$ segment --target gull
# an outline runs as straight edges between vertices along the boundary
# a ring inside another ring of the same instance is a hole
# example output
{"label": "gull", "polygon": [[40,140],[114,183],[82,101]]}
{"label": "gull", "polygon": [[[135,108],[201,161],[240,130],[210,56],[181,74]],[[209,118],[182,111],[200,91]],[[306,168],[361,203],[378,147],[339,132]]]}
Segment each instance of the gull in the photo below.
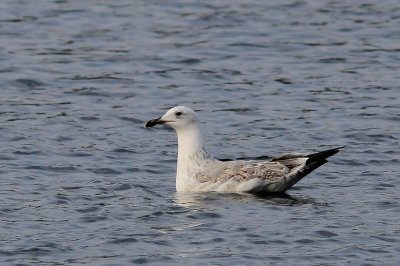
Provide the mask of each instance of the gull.
{"label": "gull", "polygon": [[290,188],[305,176],[314,170],[327,162],[327,158],[337,153],[342,147],[335,148],[312,154],[298,153],[287,153],[274,157],[269,160],[245,160],[223,161],[219,160],[214,157],[207,151],[204,143],[198,115],[194,110],[184,106],[179,106],[169,109],[163,116],[147,121],[143,127],[152,127],[156,125],[165,125],[170,127],[176,131],[178,139],[178,153],[176,177],[176,190],[179,192],[203,192],[208,191],[225,192],[274,193],[282,193]]}

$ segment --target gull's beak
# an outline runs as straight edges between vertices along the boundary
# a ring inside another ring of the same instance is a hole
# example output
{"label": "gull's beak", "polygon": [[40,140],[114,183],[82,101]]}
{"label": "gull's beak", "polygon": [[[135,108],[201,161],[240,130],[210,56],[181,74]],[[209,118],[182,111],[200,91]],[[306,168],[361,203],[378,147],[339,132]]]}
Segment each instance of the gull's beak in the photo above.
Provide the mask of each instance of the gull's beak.
{"label": "gull's beak", "polygon": [[144,125],[145,128],[152,127],[158,124],[163,124],[167,122],[167,121],[162,120],[162,117],[161,117],[147,121]]}
{"label": "gull's beak", "polygon": [[148,121],[144,124],[144,127],[147,128],[152,127],[158,125],[158,124],[163,125],[170,122],[176,122],[172,120],[166,120],[162,118],[164,117],[159,117]]}

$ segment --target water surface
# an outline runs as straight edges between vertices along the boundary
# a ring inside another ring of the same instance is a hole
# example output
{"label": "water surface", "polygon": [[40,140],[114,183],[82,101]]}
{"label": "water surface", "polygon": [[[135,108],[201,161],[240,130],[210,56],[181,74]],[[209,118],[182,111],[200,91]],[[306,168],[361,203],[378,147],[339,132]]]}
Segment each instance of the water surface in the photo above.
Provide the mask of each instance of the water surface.
{"label": "water surface", "polygon": [[[0,2],[0,188],[0,263],[6,265],[125,265],[129,264],[216,265],[397,265],[400,259],[400,173],[399,169],[400,77],[400,8],[397,1],[270,1],[155,1],[9,1]],[[346,149],[294,187],[283,197],[264,197],[242,194],[180,194],[175,192],[176,135],[171,131],[159,128],[143,129],[143,121],[161,115],[168,107],[183,104],[198,110],[203,122],[209,149],[218,159],[275,155],[287,151],[313,151],[345,145]]]}

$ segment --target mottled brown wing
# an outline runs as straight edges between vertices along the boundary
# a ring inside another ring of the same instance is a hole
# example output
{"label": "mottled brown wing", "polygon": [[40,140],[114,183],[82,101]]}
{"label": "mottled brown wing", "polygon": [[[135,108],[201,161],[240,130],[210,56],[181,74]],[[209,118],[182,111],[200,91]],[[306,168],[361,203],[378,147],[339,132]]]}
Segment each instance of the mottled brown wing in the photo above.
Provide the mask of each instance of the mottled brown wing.
{"label": "mottled brown wing", "polygon": [[244,182],[256,178],[260,178],[265,179],[271,182],[277,182],[283,179],[285,175],[289,172],[289,168],[278,162],[264,161],[235,161],[231,162],[223,162],[208,169],[198,172],[195,176],[196,180],[203,183],[206,182],[218,183],[219,182],[225,182],[229,180],[233,180],[239,182]]}

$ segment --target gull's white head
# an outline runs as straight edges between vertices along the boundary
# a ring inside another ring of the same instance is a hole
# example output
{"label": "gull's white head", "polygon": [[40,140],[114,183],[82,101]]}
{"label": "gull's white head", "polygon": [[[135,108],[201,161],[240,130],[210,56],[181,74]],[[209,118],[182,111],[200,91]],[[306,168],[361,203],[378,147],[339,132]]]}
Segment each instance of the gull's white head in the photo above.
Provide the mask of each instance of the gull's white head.
{"label": "gull's white head", "polygon": [[188,128],[194,125],[197,125],[198,121],[198,115],[191,109],[187,107],[183,106],[178,106],[170,109],[162,116],[158,118],[149,121],[145,123],[144,127],[152,127],[158,124],[163,124],[168,126],[172,128],[177,131],[183,128]]}

